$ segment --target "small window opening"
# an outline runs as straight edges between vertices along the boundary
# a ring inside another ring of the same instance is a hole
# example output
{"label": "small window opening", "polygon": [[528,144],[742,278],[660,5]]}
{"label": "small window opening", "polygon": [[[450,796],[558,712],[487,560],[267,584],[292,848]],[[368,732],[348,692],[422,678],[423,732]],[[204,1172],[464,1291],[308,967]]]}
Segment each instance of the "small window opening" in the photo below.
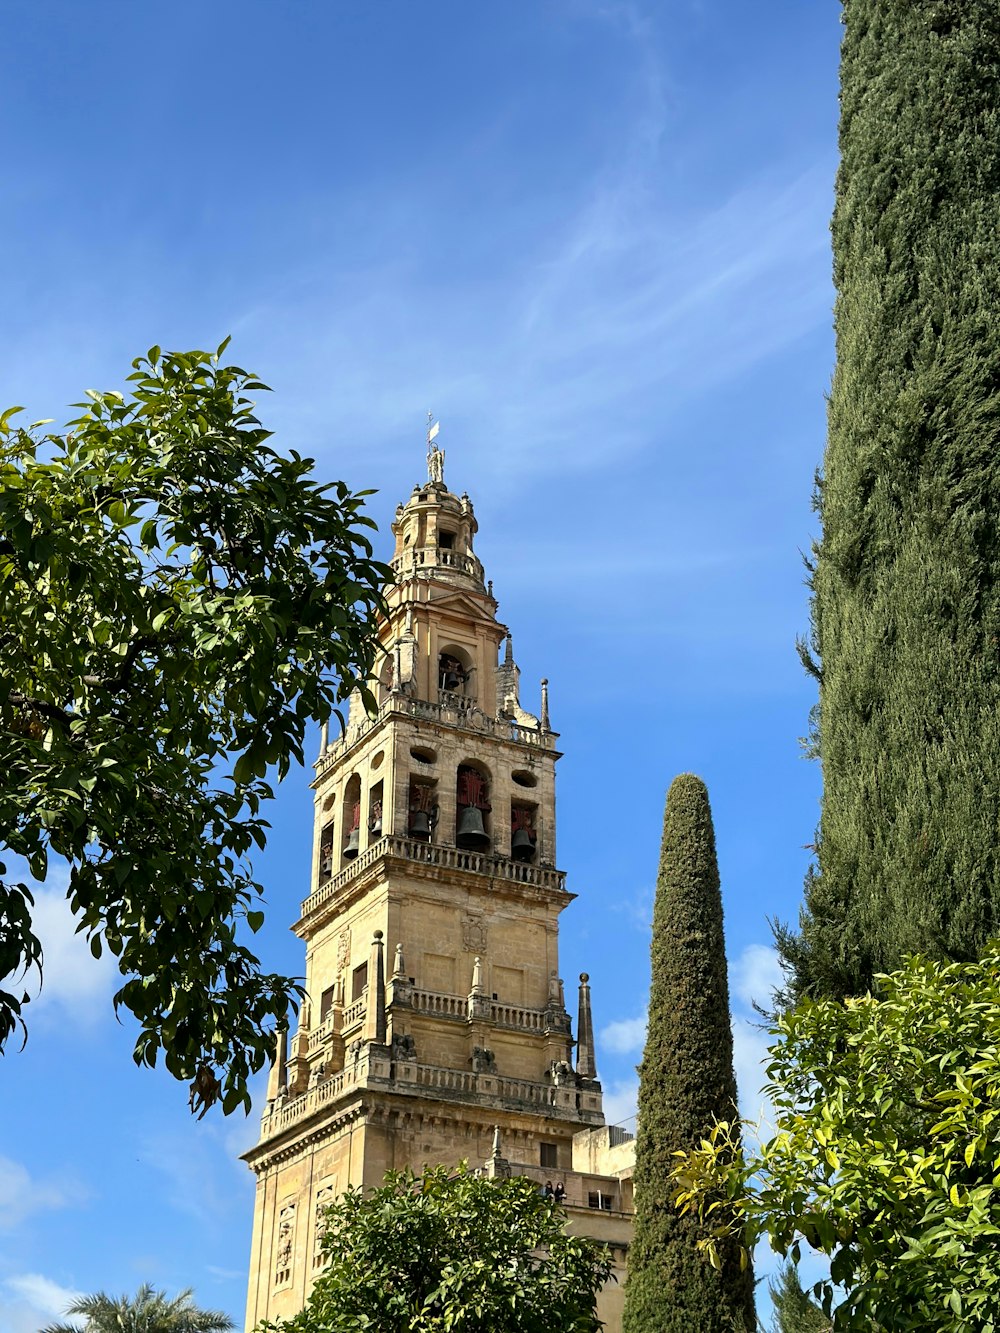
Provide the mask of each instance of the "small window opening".
{"label": "small window opening", "polygon": [[439,548],[448,549],[454,549],[455,537],[456,533],[448,531],[439,531],[438,536],[438,544]]}
{"label": "small window opening", "polygon": [[543,1142],[539,1144],[540,1158],[540,1166],[544,1168],[556,1168],[558,1165],[558,1145],[550,1142]]}
{"label": "small window opening", "polygon": [[354,968],[352,975],[352,1003],[361,998],[367,986],[368,976],[368,964],[365,962]]}

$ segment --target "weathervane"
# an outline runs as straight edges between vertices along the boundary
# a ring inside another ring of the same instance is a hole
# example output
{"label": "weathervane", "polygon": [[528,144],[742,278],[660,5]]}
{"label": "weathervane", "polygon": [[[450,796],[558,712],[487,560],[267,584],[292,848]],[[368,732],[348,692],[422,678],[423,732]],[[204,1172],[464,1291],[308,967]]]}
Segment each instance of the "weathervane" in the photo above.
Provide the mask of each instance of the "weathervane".
{"label": "weathervane", "polygon": [[434,483],[444,484],[443,472],[445,453],[438,446],[436,442],[440,427],[440,422],[434,422],[433,413],[429,411],[427,415],[428,428],[427,433],[427,443],[428,447],[427,458],[428,480]]}

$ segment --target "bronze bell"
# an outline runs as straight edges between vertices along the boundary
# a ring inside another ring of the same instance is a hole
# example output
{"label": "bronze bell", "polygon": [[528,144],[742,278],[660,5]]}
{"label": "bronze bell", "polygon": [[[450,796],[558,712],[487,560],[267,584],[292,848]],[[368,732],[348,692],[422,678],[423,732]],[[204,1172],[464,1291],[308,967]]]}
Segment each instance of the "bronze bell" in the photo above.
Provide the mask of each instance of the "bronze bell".
{"label": "bronze bell", "polygon": [[380,837],[382,832],[382,819],[381,810],[377,813],[372,815],[369,821],[369,832],[374,837]]}
{"label": "bronze bell", "polygon": [[359,830],[356,828],[351,832],[347,843],[343,851],[343,858],[346,860],[351,860],[357,857],[359,852]]}
{"label": "bronze bell", "polygon": [[410,813],[409,833],[412,838],[423,841],[429,841],[431,832],[429,814],[424,810],[415,810]]}
{"label": "bronze bell", "polygon": [[461,683],[460,676],[454,670],[446,669],[443,675],[443,688],[447,691],[454,692],[458,690]]}
{"label": "bronze bell", "polygon": [[535,852],[534,842],[528,828],[519,828],[512,834],[511,852],[512,858],[519,861],[526,862],[533,860]]}
{"label": "bronze bell", "polygon": [[455,844],[463,849],[481,852],[488,852],[492,846],[492,841],[485,829],[481,810],[474,806],[466,806],[461,809]]}

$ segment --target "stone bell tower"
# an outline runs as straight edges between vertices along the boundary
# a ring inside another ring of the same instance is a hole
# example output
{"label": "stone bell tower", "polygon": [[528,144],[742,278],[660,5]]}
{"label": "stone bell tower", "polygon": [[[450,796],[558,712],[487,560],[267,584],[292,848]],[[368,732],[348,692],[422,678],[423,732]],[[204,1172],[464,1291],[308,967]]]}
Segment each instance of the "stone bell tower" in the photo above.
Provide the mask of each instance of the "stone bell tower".
{"label": "stone bell tower", "polygon": [[376,1186],[387,1169],[462,1161],[566,1182],[566,1203],[601,1225],[575,1228],[610,1240],[611,1215],[631,1212],[630,1172],[594,1175],[608,1166],[597,1140],[605,1121],[594,1062],[589,985],[581,978],[578,1045],[573,1039],[558,963],[558,915],[573,900],[556,865],[555,764],[559,757],[543,680],[538,717],[523,710],[510,637],[472,545],[478,527],[470,500],[445,488],[442,453],[429,436],[428,477],[396,511],[394,573],[381,639],[386,653],[374,689],[380,706],[373,717],[355,699],[346,733],[331,745],[323,735],[315,779],[315,832],[311,887],[293,929],[306,945],[306,1003],[291,1041],[280,1040],[257,1145],[245,1157],[258,1177],[246,1326],[297,1312],[322,1268],[318,1226],[323,1206],[348,1185]]}

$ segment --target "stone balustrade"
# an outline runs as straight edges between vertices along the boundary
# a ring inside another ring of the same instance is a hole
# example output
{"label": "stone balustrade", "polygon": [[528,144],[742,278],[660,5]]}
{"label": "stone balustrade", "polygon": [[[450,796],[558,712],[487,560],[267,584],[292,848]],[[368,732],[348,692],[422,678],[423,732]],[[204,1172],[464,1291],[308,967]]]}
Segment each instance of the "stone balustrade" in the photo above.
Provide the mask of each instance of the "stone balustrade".
{"label": "stone balustrade", "polygon": [[344,734],[329,746],[325,754],[320,755],[315,766],[317,773],[322,774],[341,754],[362,739],[375,727],[392,715],[433,722],[439,725],[472,730],[523,745],[546,749],[555,749],[556,734],[539,728],[522,726],[510,720],[489,717],[479,709],[474,698],[439,689],[437,701],[417,699],[401,693],[394,693],[380,706],[376,713],[349,724]]}
{"label": "stone balustrade", "polygon": [[438,566],[459,571],[483,584],[483,568],[478,558],[449,548],[441,547],[408,549],[391,561],[391,568],[398,579],[421,569]]}
{"label": "stone balustrade", "polygon": [[559,891],[565,891],[565,872],[486,853],[480,853],[395,835],[386,835],[367,849],[302,903],[301,912],[304,917],[336,896],[346,884],[382,857],[391,857],[436,867],[448,871],[462,871],[487,876],[493,879]]}
{"label": "stone balustrade", "polygon": [[504,1104],[505,1109],[525,1109],[543,1111],[547,1115],[565,1115],[576,1121],[589,1113],[600,1123],[599,1100],[578,1091],[575,1087],[502,1076],[494,1072],[478,1072],[427,1065],[403,1060],[392,1062],[384,1051],[372,1057],[364,1047],[357,1059],[347,1059],[344,1069],[323,1079],[294,1098],[279,1098],[265,1109],[262,1125],[262,1138],[269,1138],[328,1105],[353,1087],[390,1086],[398,1092],[426,1089],[443,1091],[462,1099],[481,1100],[488,1105]]}

